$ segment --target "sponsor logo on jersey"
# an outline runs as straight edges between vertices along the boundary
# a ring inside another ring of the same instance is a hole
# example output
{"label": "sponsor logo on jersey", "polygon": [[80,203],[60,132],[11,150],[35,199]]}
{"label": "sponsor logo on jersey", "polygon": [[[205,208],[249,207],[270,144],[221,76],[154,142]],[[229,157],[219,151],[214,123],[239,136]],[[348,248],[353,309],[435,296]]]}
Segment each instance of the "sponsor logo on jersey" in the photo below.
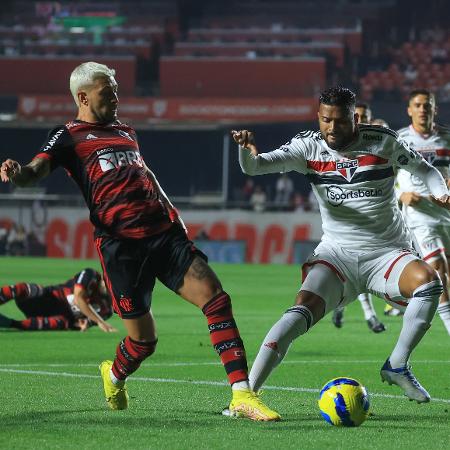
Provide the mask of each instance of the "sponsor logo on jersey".
{"label": "sponsor logo on jersey", "polygon": [[86,140],[98,139],[98,137],[92,134],[88,134],[86,137]]}
{"label": "sponsor logo on jersey", "polygon": [[333,185],[326,188],[327,199],[329,204],[336,207],[342,205],[344,201],[351,199],[365,199],[370,198],[381,197],[383,193],[382,189],[378,189],[372,188],[368,189],[360,188],[356,190],[345,190],[338,186]]}
{"label": "sponsor logo on jersey", "polygon": [[122,130],[118,130],[119,135],[121,135],[121,136],[126,138],[132,141],[133,141],[133,139],[130,135],[130,134]]}
{"label": "sponsor logo on jersey", "polygon": [[339,174],[344,177],[347,181],[351,181],[351,178],[352,180],[354,174],[359,166],[359,164],[358,160],[350,160],[346,161],[340,161],[336,162],[336,169]]}
{"label": "sponsor logo on jersey", "polygon": [[363,133],[362,137],[364,140],[373,141],[382,141],[382,136],[380,135],[372,135],[364,133]]}
{"label": "sponsor logo on jersey", "polygon": [[111,148],[110,148],[97,151],[99,163],[102,171],[106,172],[110,170],[132,165],[136,165],[140,167],[144,167],[144,162],[139,152],[131,150],[123,151],[112,151],[103,153],[104,151],[109,150],[114,150]]}
{"label": "sponsor logo on jersey", "polygon": [[60,135],[64,132],[64,128],[58,130],[48,142],[46,146],[43,149],[44,152],[50,150],[54,145],[58,139]]}

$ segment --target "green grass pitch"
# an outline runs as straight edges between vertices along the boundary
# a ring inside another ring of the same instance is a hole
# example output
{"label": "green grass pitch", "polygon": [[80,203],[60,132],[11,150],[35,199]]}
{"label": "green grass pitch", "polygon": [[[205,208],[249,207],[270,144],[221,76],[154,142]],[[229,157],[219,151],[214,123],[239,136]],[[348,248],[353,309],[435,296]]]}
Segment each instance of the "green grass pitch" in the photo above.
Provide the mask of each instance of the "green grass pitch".
{"label": "green grass pitch", "polygon": [[[272,449],[392,449],[448,448],[450,432],[450,340],[438,316],[412,357],[414,373],[432,394],[433,402],[421,405],[411,402],[401,395],[399,388],[380,383],[379,369],[395,343],[402,319],[382,316],[383,302],[376,299],[376,308],[388,329],[379,336],[369,331],[357,301],[346,309],[343,329],[334,329],[329,316],[294,344],[284,362],[272,375],[264,392],[264,400],[283,415],[280,423],[259,423],[222,417],[219,412],[230,400],[230,390],[226,385],[224,371],[211,347],[204,317],[196,308],[186,303],[159,284],[153,296],[153,309],[157,321],[159,340],[157,351],[129,380],[130,408],[125,411],[108,411],[104,400],[97,366],[100,361],[113,358],[116,345],[126,332],[116,316],[111,322],[120,329],[119,333],[107,334],[95,328],[85,332],[34,332],[0,331],[0,448],[9,449]],[[214,265],[215,269],[233,300],[234,311],[251,363],[267,330],[292,303],[300,280],[299,268],[295,266],[269,265]],[[362,381],[371,395],[371,416],[361,427],[352,429],[335,428],[327,424],[320,416],[317,404],[318,391],[326,381],[337,376],[350,376]],[[86,266],[99,267],[97,262],[46,259],[0,258],[0,283],[32,281],[48,284],[61,282]],[[22,316],[12,302],[0,308],[1,313],[17,318]]]}

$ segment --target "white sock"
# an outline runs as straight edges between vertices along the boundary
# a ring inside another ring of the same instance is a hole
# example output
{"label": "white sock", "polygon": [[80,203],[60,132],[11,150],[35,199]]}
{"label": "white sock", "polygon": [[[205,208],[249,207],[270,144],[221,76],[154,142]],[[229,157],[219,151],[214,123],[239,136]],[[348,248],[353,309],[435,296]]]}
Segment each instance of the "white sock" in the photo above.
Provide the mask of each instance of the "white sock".
{"label": "white sock", "polygon": [[438,306],[437,311],[446,328],[449,335],[450,335],[450,302],[446,302],[444,303],[440,303]]}
{"label": "white sock", "polygon": [[110,378],[113,384],[115,385],[119,384],[124,381],[123,380],[119,380],[113,373],[111,368],[109,374],[110,374]]}
{"label": "white sock", "polygon": [[246,380],[242,381],[236,382],[232,384],[232,390],[241,390],[250,389],[250,385],[248,380]]}
{"label": "white sock", "polygon": [[311,312],[307,307],[300,305],[295,305],[287,310],[278,322],[274,324],[266,336],[251,369],[249,376],[250,386],[253,391],[257,392],[273,370],[283,359],[294,339],[303,334],[310,328],[313,321],[313,317]]}
{"label": "white sock", "polygon": [[439,298],[443,291],[441,280],[435,280],[418,287],[414,292],[413,296],[410,300],[405,312],[403,319],[403,325],[396,345],[389,359],[392,368],[398,368],[403,367],[407,364],[410,354],[420,341],[430,326],[438,304]]}
{"label": "white sock", "polygon": [[373,305],[372,298],[371,294],[367,293],[363,293],[358,296],[358,299],[360,303],[363,310],[365,319],[366,321],[370,319],[371,317],[376,316],[376,313]]}

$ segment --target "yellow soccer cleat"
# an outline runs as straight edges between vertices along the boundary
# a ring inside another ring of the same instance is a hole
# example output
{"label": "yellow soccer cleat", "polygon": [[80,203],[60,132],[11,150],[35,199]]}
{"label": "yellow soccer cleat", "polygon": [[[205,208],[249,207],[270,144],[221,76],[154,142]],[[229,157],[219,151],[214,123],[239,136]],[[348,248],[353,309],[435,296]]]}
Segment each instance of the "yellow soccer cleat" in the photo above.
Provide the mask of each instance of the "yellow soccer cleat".
{"label": "yellow soccer cleat", "polygon": [[127,409],[128,405],[128,395],[126,387],[125,382],[115,385],[110,378],[110,371],[113,363],[109,360],[106,360],[101,363],[99,367],[100,371],[103,381],[104,390],[107,402],[110,408],[114,410],[122,410]]}
{"label": "yellow soccer cleat", "polygon": [[265,405],[258,396],[258,395],[249,389],[244,389],[242,390],[233,390],[233,397],[229,407],[229,415],[237,417],[248,418],[255,421],[277,421],[281,419],[280,415]]}

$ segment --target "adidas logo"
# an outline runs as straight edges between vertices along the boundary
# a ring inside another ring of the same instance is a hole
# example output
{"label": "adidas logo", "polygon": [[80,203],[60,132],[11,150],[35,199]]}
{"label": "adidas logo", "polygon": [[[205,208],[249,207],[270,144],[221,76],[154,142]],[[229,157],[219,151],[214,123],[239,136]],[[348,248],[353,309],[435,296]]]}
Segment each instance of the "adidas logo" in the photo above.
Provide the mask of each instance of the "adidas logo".
{"label": "adidas logo", "polygon": [[97,139],[97,136],[96,136],[92,134],[88,134],[86,137],[86,140]]}

